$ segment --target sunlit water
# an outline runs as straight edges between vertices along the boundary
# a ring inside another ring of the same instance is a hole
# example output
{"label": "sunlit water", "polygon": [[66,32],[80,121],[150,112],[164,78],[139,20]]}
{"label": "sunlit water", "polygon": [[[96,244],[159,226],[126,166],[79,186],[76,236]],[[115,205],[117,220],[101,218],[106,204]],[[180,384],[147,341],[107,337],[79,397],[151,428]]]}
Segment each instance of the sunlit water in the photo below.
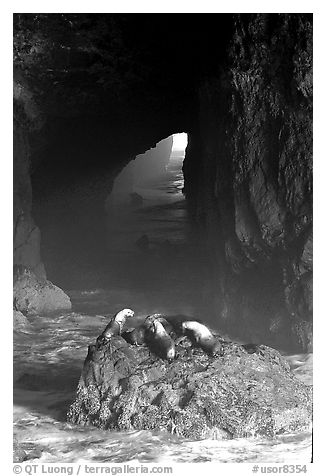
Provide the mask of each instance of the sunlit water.
{"label": "sunlit water", "polygon": [[[112,272],[108,277],[108,288],[69,291],[73,304],[73,312],[35,317],[27,331],[15,332],[14,379],[14,429],[19,441],[27,452],[33,451],[38,457],[31,461],[40,462],[162,462],[311,462],[311,433],[294,434],[289,434],[273,439],[254,438],[223,441],[211,440],[191,441],[166,433],[155,433],[147,431],[107,432],[90,427],[80,427],[66,423],[66,410],[73,399],[88,345],[94,341],[107,322],[107,316],[124,307],[132,307],[139,317],[157,311],[175,314],[180,313],[194,314],[200,304],[194,297],[197,279],[188,258],[193,252],[188,234],[185,203],[181,192],[182,187],[181,156],[171,164],[165,176],[155,182],[139,187],[137,191],[144,199],[143,206],[134,208],[127,205],[119,208],[109,222],[111,253],[107,260],[112,264]],[[307,384],[312,384],[312,354],[286,356],[298,378]],[[145,234],[149,237],[145,249],[135,242]],[[187,252],[181,252],[181,245],[188,239]]]}

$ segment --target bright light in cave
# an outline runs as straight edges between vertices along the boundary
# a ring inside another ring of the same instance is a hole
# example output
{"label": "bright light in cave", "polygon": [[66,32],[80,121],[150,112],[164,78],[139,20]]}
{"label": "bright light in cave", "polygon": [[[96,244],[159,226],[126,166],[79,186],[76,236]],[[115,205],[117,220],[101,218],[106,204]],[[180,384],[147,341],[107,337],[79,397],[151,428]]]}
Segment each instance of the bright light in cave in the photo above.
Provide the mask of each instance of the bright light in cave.
{"label": "bright light in cave", "polygon": [[175,150],[182,151],[180,150],[184,151],[187,145],[188,140],[187,135],[186,133],[179,133],[173,135],[173,144],[172,151],[177,151]]}

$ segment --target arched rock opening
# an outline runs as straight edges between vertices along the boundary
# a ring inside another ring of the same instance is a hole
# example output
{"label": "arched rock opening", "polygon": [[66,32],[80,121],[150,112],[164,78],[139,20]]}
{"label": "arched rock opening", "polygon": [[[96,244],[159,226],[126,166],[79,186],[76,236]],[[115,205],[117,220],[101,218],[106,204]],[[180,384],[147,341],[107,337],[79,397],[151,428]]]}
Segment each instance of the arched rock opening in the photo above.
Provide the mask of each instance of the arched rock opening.
{"label": "arched rock opening", "polygon": [[[46,244],[48,232],[59,247],[42,251],[52,254],[59,270],[61,263],[89,260],[100,265],[104,202],[115,177],[129,161],[172,133],[187,131],[189,138],[184,164],[185,194],[191,219],[198,238],[198,247],[208,256],[202,292],[207,293],[207,307],[216,325],[229,330],[240,329],[244,338],[260,342],[262,338],[280,343],[289,341],[307,349],[311,346],[312,209],[312,18],[305,14],[275,14],[182,16],[173,15],[149,16],[113,15],[108,16],[27,14],[15,16],[15,92],[14,229],[15,263],[27,266],[40,275],[44,274],[39,247],[40,237],[34,219],[41,229]],[[177,26],[166,35],[166,24]],[[37,26],[38,42],[33,44]]]}

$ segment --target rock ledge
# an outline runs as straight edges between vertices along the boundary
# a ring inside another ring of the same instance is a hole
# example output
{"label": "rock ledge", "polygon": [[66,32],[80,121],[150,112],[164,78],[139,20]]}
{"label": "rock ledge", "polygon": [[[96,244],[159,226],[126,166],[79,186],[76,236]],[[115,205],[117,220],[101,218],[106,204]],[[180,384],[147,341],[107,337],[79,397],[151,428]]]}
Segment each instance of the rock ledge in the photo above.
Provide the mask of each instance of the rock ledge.
{"label": "rock ledge", "polygon": [[186,337],[176,348],[176,358],[172,363],[159,359],[150,352],[146,346],[137,347],[126,343],[121,337],[114,337],[107,345],[90,345],[84,365],[75,400],[69,408],[68,422],[86,425],[91,424],[103,429],[122,430],[164,430],[191,439],[212,438],[227,438],[257,436],[272,437],[281,433],[307,430],[311,426],[312,410],[312,389],[299,381],[291,372],[288,364],[276,350],[262,345],[252,349],[221,339],[221,356],[209,357],[200,349],[192,348]]}
{"label": "rock ledge", "polygon": [[56,286],[46,279],[38,277],[29,269],[22,266],[14,266],[14,310],[19,311],[26,315],[33,315],[52,312],[58,310],[67,310],[71,309],[71,302],[69,297],[65,294],[63,290]]}

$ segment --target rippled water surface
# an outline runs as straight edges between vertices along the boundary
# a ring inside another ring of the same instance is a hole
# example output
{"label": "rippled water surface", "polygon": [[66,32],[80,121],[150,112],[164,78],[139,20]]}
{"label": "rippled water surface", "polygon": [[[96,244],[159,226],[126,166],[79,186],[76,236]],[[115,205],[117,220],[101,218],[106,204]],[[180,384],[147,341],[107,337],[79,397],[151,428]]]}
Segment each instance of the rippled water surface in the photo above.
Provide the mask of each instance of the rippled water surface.
{"label": "rippled water surface", "polygon": [[[73,312],[35,317],[28,330],[15,332],[14,373],[14,430],[25,451],[33,450],[38,457],[34,462],[161,462],[293,462],[308,463],[311,459],[311,433],[306,433],[283,436],[270,440],[259,438],[222,441],[211,440],[189,441],[168,433],[155,433],[147,431],[107,432],[90,427],[79,427],[65,422],[66,411],[73,398],[87,350],[88,345],[94,341],[107,322],[107,315],[111,315],[121,308],[132,307],[139,317],[157,311],[175,314],[180,312],[192,315],[199,302],[193,299],[198,277],[192,276],[189,263],[179,251],[179,247],[184,241],[188,232],[184,199],[181,193],[182,185],[181,161],[176,160],[164,178],[153,185],[136,190],[147,200],[141,208],[136,210],[119,210],[114,221],[110,221],[112,253],[110,257],[113,272],[107,289],[90,289],[69,291],[73,304]],[[298,378],[307,384],[312,384],[312,354],[286,356]],[[148,237],[148,245],[145,251],[135,243],[145,233]],[[172,248],[173,265],[169,265]]]}

